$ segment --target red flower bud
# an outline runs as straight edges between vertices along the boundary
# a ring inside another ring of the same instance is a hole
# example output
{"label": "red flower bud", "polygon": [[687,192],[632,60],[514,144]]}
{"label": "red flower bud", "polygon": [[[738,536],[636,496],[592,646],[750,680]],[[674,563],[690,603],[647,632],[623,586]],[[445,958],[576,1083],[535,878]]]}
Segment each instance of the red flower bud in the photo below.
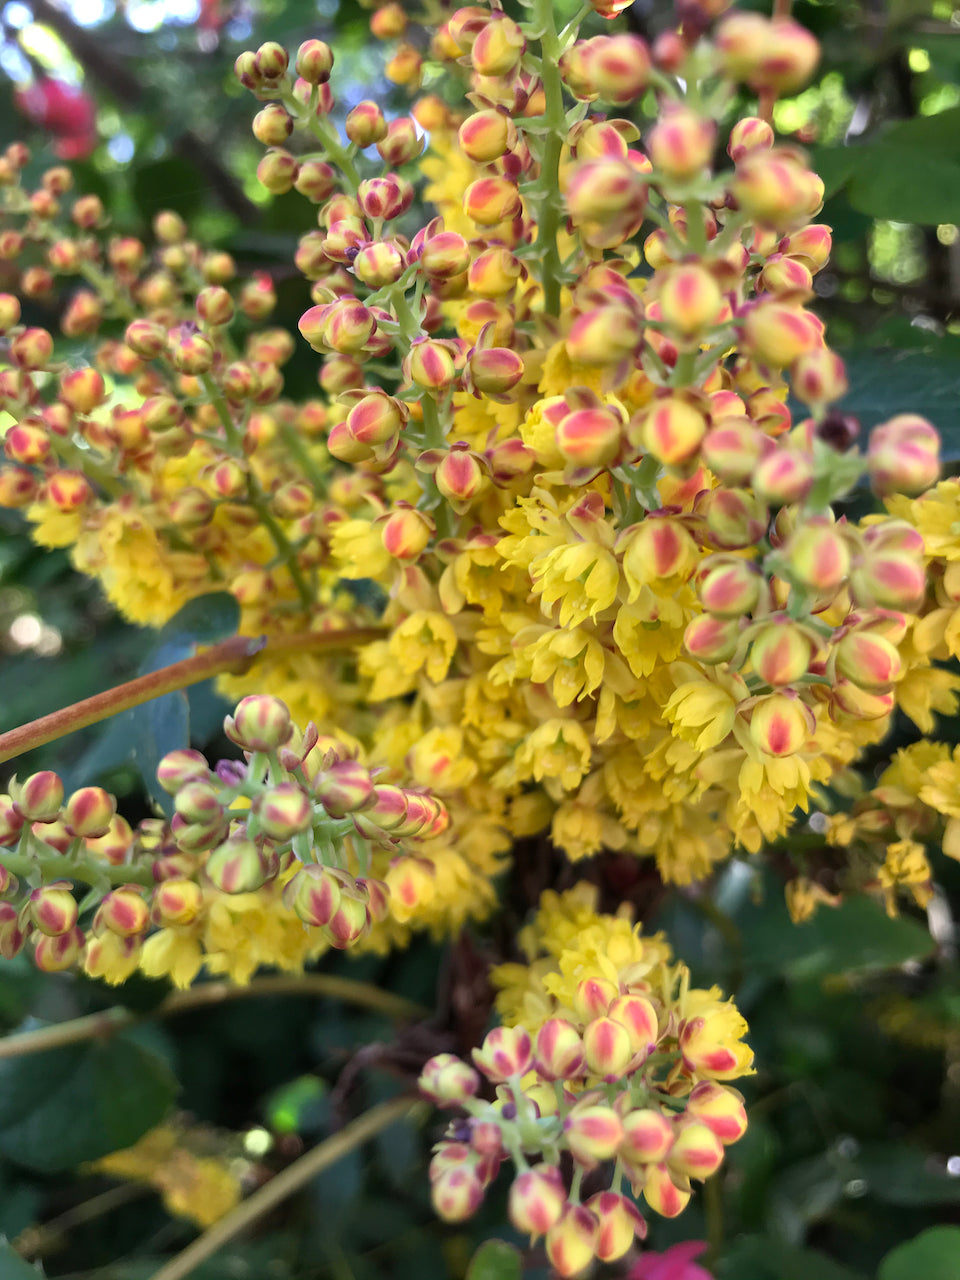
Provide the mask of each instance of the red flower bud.
{"label": "red flower bud", "polygon": [[256,844],[241,834],[232,837],[209,852],[204,868],[207,877],[222,892],[228,894],[239,894],[253,892],[262,886],[269,877],[270,864]]}
{"label": "red flower bud", "polygon": [[152,915],[157,924],[163,927],[190,924],[199,914],[203,905],[202,891],[194,881],[175,876],[165,880],[154,890],[152,905]]}
{"label": "red flower bud", "polygon": [[29,913],[32,924],[43,933],[50,936],[59,936],[70,932],[77,923],[78,909],[69,882],[57,882],[31,891],[29,902]]}
{"label": "red flower bud", "polygon": [[518,1174],[511,1186],[508,1204],[508,1215],[511,1223],[517,1231],[535,1237],[545,1234],[559,1221],[563,1213],[567,1198],[560,1171],[556,1166],[542,1164]]}
{"label": "red flower bud", "polygon": [[654,402],[639,418],[639,434],[642,445],[665,465],[677,466],[689,461],[696,456],[707,429],[706,419],[703,413],[693,405],[678,396],[668,396]]}
{"label": "red flower bud", "polygon": [[323,927],[329,924],[340,907],[342,880],[329,868],[310,863],[297,872],[284,888],[283,901],[305,924],[315,927]]}
{"label": "red flower bud", "polygon": [[712,664],[729,661],[737,650],[740,632],[739,619],[727,619],[715,618],[708,614],[692,620],[684,632],[684,644],[688,654],[699,661]]}
{"label": "red flower bud", "polygon": [[290,781],[276,784],[262,793],[257,811],[262,831],[271,838],[280,841],[289,840],[299,832],[309,829],[313,819],[313,807],[310,798],[298,783]]}
{"label": "red flower bud", "polygon": [[578,1101],[565,1118],[563,1128],[565,1141],[575,1159],[590,1169],[602,1161],[613,1157],[623,1140],[623,1128],[620,1118],[610,1106],[598,1104],[589,1097],[584,1101]]}
{"label": "red flower bud", "polygon": [[18,781],[10,783],[10,790],[18,811],[26,820],[43,823],[52,822],[58,817],[64,796],[64,789],[62,781],[58,775],[50,771],[42,771],[28,776],[22,783]]}
{"label": "red flower bud", "polygon": [[707,1125],[695,1121],[683,1125],[670,1151],[667,1163],[671,1169],[691,1178],[704,1179],[716,1171],[723,1159],[723,1147],[719,1139]]}
{"label": "red flower bud", "polygon": [[747,1128],[747,1118],[742,1096],[736,1090],[712,1081],[705,1080],[696,1085],[687,1099],[686,1115],[694,1118],[709,1128],[724,1145],[738,1141]]}
{"label": "red flower bud", "polygon": [[535,1065],[537,1073],[544,1079],[551,1081],[576,1078],[584,1073],[585,1059],[583,1042],[575,1026],[563,1018],[554,1017],[545,1021],[537,1032],[535,1050]]}
{"label": "red flower bud", "polygon": [[398,168],[420,156],[424,148],[425,140],[416,123],[411,117],[400,117],[389,122],[385,135],[376,145],[381,158],[393,168]]}
{"label": "red flower bud", "polygon": [[727,147],[727,152],[736,164],[751,152],[769,150],[773,146],[775,134],[772,126],[766,121],[757,117],[744,117],[735,122],[731,130]]}
{"label": "red flower bud", "polygon": [[83,788],[73,793],[68,800],[64,809],[63,818],[72,835],[85,837],[97,837],[105,835],[109,830],[116,811],[116,801],[114,797],[101,788],[93,786]]}
{"label": "red flower bud", "polygon": [[651,63],[648,47],[642,39],[634,35],[622,34],[613,36],[600,36],[590,40],[584,52],[587,74],[598,96],[606,101],[621,105],[633,102],[644,93],[648,85]]}
{"label": "red flower bud", "polygon": [[75,926],[67,932],[56,936],[41,935],[35,939],[34,961],[39,969],[44,972],[62,972],[73,968],[80,958],[85,939],[82,930]]}
{"label": "red flower bud", "polygon": [[774,687],[791,685],[802,679],[807,673],[815,651],[815,644],[807,630],[798,624],[782,617],[765,625],[756,635],[751,643],[750,655],[753,671],[767,684]]}
{"label": "red flower bud", "polygon": [[276,83],[285,75],[289,61],[289,56],[286,50],[276,42],[270,41],[261,45],[256,52],[255,59],[256,72],[262,83]]}
{"label": "red flower bud", "polygon": [[622,1120],[623,1132],[619,1153],[632,1164],[660,1163],[667,1157],[675,1138],[675,1130],[664,1114],[654,1109],[631,1109],[625,1113]]}
{"label": "red flower bud", "polygon": [[45,368],[53,353],[53,340],[49,332],[44,329],[34,327],[25,329],[10,341],[10,358],[18,368],[26,370],[39,370]]}
{"label": "red flower bud", "polygon": [[150,909],[138,887],[134,886],[123,886],[109,892],[104,898],[96,914],[94,927],[97,932],[106,930],[122,938],[131,938],[144,934],[150,926]]}
{"label": "red flower bud", "polygon": [[504,177],[493,175],[478,179],[468,186],[463,197],[463,206],[465,214],[480,226],[490,227],[515,217],[521,212],[522,202],[516,185]]}
{"label": "red flower bud", "polygon": [[902,664],[898,650],[890,640],[871,630],[853,630],[844,635],[836,644],[835,653],[836,669],[845,678],[859,687],[873,693],[885,693],[901,676]]}
{"label": "red flower bud", "polygon": [[252,131],[257,140],[267,147],[281,147],[293,131],[293,120],[285,108],[278,103],[270,103],[255,115],[252,124]]}
{"label": "red flower bud", "polygon": [[672,179],[688,180],[694,177],[708,165],[712,157],[716,130],[714,122],[699,115],[685,106],[678,106],[667,111],[650,131],[647,140],[647,150],[655,169]]}
{"label": "red flower bud", "polygon": [[584,1052],[587,1066],[592,1074],[597,1075],[608,1082],[613,1082],[624,1076],[633,1056],[631,1037],[626,1026],[610,1017],[600,1017],[588,1023],[583,1034]]}
{"label": "red flower bud", "polygon": [[868,468],[873,489],[881,495],[898,492],[914,495],[935,484],[939,476],[940,464],[939,452],[940,438],[935,428],[925,419],[917,415],[902,413],[871,431],[867,457]]}
{"label": "red flower bud", "polygon": [[759,700],[753,708],[750,719],[750,737],[760,750],[777,757],[791,755],[801,750],[814,730],[815,722],[811,712],[796,696],[784,693],[775,693]]}
{"label": "red flower bud", "polygon": [[459,130],[459,141],[462,151],[471,159],[480,164],[490,163],[498,159],[515,146],[517,141],[517,131],[514,122],[505,111],[493,107],[475,112],[464,121]]}
{"label": "red flower bud", "polygon": [[13,294],[0,293],[0,334],[4,334],[19,323],[21,315],[21,309],[19,301]]}
{"label": "red flower bud", "polygon": [[470,58],[476,72],[481,76],[492,77],[508,76],[518,65],[526,47],[526,42],[520,27],[513,19],[501,14],[497,17],[491,17],[477,33],[470,50]]}
{"label": "red flower bud", "polygon": [[480,1085],[480,1077],[474,1069],[453,1054],[445,1053],[433,1057],[425,1063],[418,1081],[419,1091],[438,1106],[458,1106],[477,1093]]}
{"label": "red flower bud", "polygon": [[696,264],[683,264],[671,270],[661,286],[658,299],[662,319],[669,327],[685,339],[701,334],[718,320],[724,305],[723,296],[714,276],[703,267]]}
{"label": "red flower bud", "polygon": [[359,102],[348,114],[345,121],[345,131],[349,140],[360,148],[364,149],[384,139],[387,132],[387,122],[379,105],[370,99]]}
{"label": "red flower bud", "polygon": [[848,544],[841,531],[827,520],[818,518],[807,521],[794,532],[785,549],[792,576],[803,585],[820,593],[833,593],[839,588],[850,569],[850,553]]}
{"label": "red flower bud", "polygon": [[521,1026],[511,1027],[497,1027],[487,1034],[481,1047],[473,1049],[472,1056],[477,1067],[490,1081],[497,1082],[507,1081],[511,1076],[523,1076],[529,1069],[532,1062],[532,1048],[529,1033]]}
{"label": "red flower bud", "polygon": [[551,1264],[559,1276],[566,1278],[578,1275],[587,1268],[595,1255],[600,1233],[600,1225],[597,1219],[586,1206],[568,1204],[560,1221],[550,1228],[546,1237],[546,1252]]}

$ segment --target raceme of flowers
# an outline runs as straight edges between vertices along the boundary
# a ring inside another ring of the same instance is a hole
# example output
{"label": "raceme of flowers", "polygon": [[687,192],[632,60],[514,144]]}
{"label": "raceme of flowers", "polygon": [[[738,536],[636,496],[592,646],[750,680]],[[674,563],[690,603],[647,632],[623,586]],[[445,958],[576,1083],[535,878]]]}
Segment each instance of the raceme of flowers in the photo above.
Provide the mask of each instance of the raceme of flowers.
{"label": "raceme of flowers", "polygon": [[[226,589],[239,601],[242,633],[266,639],[246,674],[220,677],[246,761],[213,764],[186,750],[163,762],[177,816],[130,830],[96,787],[67,798],[52,773],[16,782],[4,804],[4,953],[33,933],[38,962],[122,980],[137,968],[189,984],[202,966],[244,982],[260,964],[296,969],[329,945],[401,946],[414,928],[442,937],[494,910],[496,881],[518,837],[547,838],[573,862],[607,850],[653,858],[664,881],[703,879],[735,849],[755,853],[783,835],[885,733],[896,708],[930,733],[934,714],[957,710],[957,677],[937,663],[956,652],[958,482],[941,482],[937,430],[904,405],[859,447],[859,423],[837,409],[848,381],[808,303],[830,252],[830,227],[816,221],[824,191],[800,146],[774,137],[768,103],[805,85],[818,63],[817,41],[798,23],[703,1],[654,41],[559,26],[551,0],[527,0],[521,24],[492,4],[457,9],[419,45],[395,3],[373,13],[373,34],[397,42],[387,72],[415,96],[409,114],[389,119],[372,99],[339,112],[333,50],[312,38],[291,55],[272,41],[237,58],[236,75],[259,103],[252,130],[266,149],[257,174],[270,193],[296,192],[318,212],[293,259],[311,291],[297,336],[269,322],[277,300],[269,273],[241,280],[229,254],[199,246],[174,212],[156,216],[151,243],[111,234],[99,199],[73,193],[69,169],[52,168],[29,190],[22,143],[0,156],[0,256],[19,271],[18,294],[0,294],[0,408],[7,414],[0,503],[23,510],[39,545],[65,548],[126,619],[156,628],[192,599]],[[664,944],[575,894],[543,905],[525,963],[498,971],[503,1021],[476,1058],[498,1101],[478,1101],[479,1078],[461,1063],[427,1069],[427,1092],[469,1113],[437,1155],[437,1206],[450,1218],[471,1210],[506,1151],[519,1169],[510,1204],[564,1276],[626,1249],[643,1224],[620,1190],[624,1177],[656,1212],[674,1212],[741,1127],[739,1100],[724,1082],[750,1069],[740,1016],[716,991],[693,992]],[[891,794],[835,820],[831,840],[851,848],[851,882],[888,898],[930,891],[923,812],[947,815],[946,853],[957,856],[958,793],[946,749],[916,749],[903,817],[893,820],[903,855],[882,851]],[[92,364],[74,367],[46,329],[21,323],[21,298],[62,306],[61,334],[95,349]],[[317,353],[318,394],[298,403],[284,394],[283,367],[302,341]],[[787,891],[798,919],[832,892],[807,875]],[[866,481],[885,511],[848,521],[839,503]],[[579,1177],[618,1161],[601,1199],[579,1204]],[[589,1150],[587,1112],[601,1112],[607,1141]],[[739,92],[758,94],[760,113],[734,118]],[[562,1151],[578,1168],[575,1186],[556,1181]],[[245,720],[285,726],[264,746]],[[621,0],[592,0],[594,15],[615,19]]]}

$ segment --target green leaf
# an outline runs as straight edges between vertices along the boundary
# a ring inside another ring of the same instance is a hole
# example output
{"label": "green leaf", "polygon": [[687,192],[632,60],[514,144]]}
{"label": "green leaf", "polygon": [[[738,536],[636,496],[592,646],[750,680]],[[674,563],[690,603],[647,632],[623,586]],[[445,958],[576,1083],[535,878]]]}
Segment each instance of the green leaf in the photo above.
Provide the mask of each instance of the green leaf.
{"label": "green leaf", "polygon": [[837,1263],[821,1252],[792,1245],[768,1235],[756,1235],[739,1238],[724,1253],[718,1268],[719,1280],[865,1280],[861,1275]]}
{"label": "green leaf", "polygon": [[960,202],[960,161],[922,150],[913,152],[884,144],[863,149],[870,154],[864,157],[848,182],[847,195],[853,208],[874,218],[925,225],[935,225],[955,219]]}
{"label": "green leaf", "polygon": [[163,1118],[177,1093],[177,1083],[163,1057],[121,1033],[104,1043],[93,1042],[0,1061],[0,1153],[21,1165],[45,1173],[71,1168],[131,1145]]}
{"label": "green leaf", "polygon": [[941,1226],[928,1229],[913,1239],[899,1246],[886,1255],[879,1267],[878,1280],[960,1280],[960,1226]]}
{"label": "green leaf", "polygon": [[942,1160],[919,1147],[904,1143],[883,1143],[864,1146],[855,1161],[856,1175],[866,1183],[868,1193],[887,1203],[903,1207],[960,1202],[960,1179],[948,1174]]}
{"label": "green leaf", "polygon": [[23,1259],[4,1239],[0,1238],[0,1275],[5,1280],[40,1280],[43,1273]]}
{"label": "green leaf", "polygon": [[960,452],[960,359],[947,353],[955,348],[942,345],[908,350],[889,348],[847,350],[843,352],[849,383],[849,391],[837,407],[860,418],[865,430],[901,412],[918,413],[930,419],[944,435],[946,456],[958,456]]}
{"label": "green leaf", "polygon": [[480,1246],[475,1253],[468,1267],[466,1280],[520,1280],[522,1273],[521,1256],[515,1247],[501,1240],[489,1240]]}

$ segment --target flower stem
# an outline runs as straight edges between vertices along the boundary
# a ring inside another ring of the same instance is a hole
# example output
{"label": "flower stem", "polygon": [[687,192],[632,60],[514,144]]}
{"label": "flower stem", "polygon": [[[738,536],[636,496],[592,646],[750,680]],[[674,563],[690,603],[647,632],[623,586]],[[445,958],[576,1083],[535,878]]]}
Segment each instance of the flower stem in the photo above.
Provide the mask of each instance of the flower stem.
{"label": "flower stem", "polygon": [[264,1185],[155,1273],[150,1280],[182,1280],[241,1232],[251,1226],[277,1205],[344,1156],[409,1113],[415,1104],[407,1097],[380,1104],[349,1123],[339,1132],[312,1149]]}
{"label": "flower stem", "polygon": [[559,61],[562,51],[561,42],[556,29],[553,0],[535,0],[534,21],[541,34],[541,75],[545,98],[544,120],[549,130],[546,136],[538,181],[541,198],[537,219],[538,230],[537,243],[541,250],[541,283],[544,295],[543,310],[547,315],[558,316],[560,309],[562,267],[557,239],[561,222],[562,204],[559,189],[559,164],[567,126]]}
{"label": "flower stem", "polygon": [[382,628],[369,627],[319,633],[299,633],[276,638],[235,636],[211,646],[202,653],[162,668],[51,713],[0,735],[0,764],[23,753],[173,691],[183,689],[219,674],[245,672],[257,656],[266,649],[271,654],[293,650],[342,651],[382,636]]}

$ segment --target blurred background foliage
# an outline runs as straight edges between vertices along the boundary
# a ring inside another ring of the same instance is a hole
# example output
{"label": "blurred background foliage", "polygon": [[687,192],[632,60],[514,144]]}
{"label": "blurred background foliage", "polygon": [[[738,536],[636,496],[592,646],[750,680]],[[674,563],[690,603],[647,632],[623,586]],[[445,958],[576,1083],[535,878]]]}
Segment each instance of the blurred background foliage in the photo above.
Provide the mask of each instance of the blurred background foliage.
{"label": "blurred background foliage", "polygon": [[[323,968],[371,982],[439,1013],[403,1023],[312,995],[273,991],[190,1011],[171,1009],[160,985],[139,979],[115,992],[82,978],[38,976],[24,959],[0,966],[0,1025],[4,1031],[79,1016],[124,1002],[130,1026],[107,1041],[0,1062],[0,1236],[16,1242],[17,1256],[0,1242],[0,1279],[31,1280],[34,1259],[52,1278],[146,1280],[228,1196],[255,1186],[353,1114],[407,1086],[429,1053],[476,1043],[489,1016],[486,965],[508,953],[524,910],[541,888],[573,879],[547,848],[522,846],[504,894],[506,920],[441,947],[424,940],[389,961],[325,959]],[[707,1239],[720,1280],[960,1280],[960,980],[956,952],[960,868],[940,862],[944,882],[928,913],[888,920],[872,902],[856,900],[796,928],[787,919],[777,872],[735,862],[710,886],[663,894],[652,869],[613,856],[578,866],[600,884],[607,906],[630,899],[647,931],[663,927],[700,982],[733,992],[750,1021],[760,1071],[749,1087],[751,1130],[679,1221],[650,1223],[653,1249],[690,1236]],[[95,136],[75,166],[78,188],[101,195],[117,230],[149,238],[149,219],[162,206],[181,212],[195,237],[234,254],[242,270],[269,269],[279,290],[277,321],[293,330],[309,295],[291,262],[298,236],[314,225],[315,209],[294,194],[270,198],[254,178],[260,150],[250,132],[251,102],[231,77],[236,54],[269,38],[290,47],[319,36],[336,48],[337,115],[369,96],[400,114],[407,98],[383,76],[388,51],[370,41],[367,12],[352,0],[8,0],[0,11],[0,147],[19,136],[31,143],[37,172],[55,162],[64,138],[29,123],[17,91],[48,76],[79,88],[95,109]],[[822,219],[834,229],[834,261],[816,277],[820,311],[851,370],[851,390],[843,407],[869,425],[902,408],[928,414],[943,431],[948,459],[960,459],[960,18],[951,0],[797,0],[793,13],[822,39],[823,62],[812,87],[775,107],[778,128],[810,147],[828,188]],[[359,1280],[462,1276],[479,1240],[508,1234],[496,1195],[466,1229],[439,1226],[429,1208],[424,1154],[440,1128],[426,1111],[412,1124],[396,1124],[195,1272],[198,1280]],[[156,657],[157,637],[117,622],[93,585],[74,576],[64,555],[33,549],[15,513],[0,513],[0,730],[131,677]],[[110,785],[134,821],[149,808],[136,767],[106,728],[86,730],[18,762]],[[172,1114],[163,1186],[87,1165]],[[213,751],[223,705],[204,686],[190,695],[193,737]],[[618,23],[651,37],[674,20],[665,0],[638,0]],[[284,372],[291,396],[313,393],[317,363],[304,346]],[[873,777],[906,736],[902,731],[864,766]],[[542,1254],[528,1253],[526,1275],[546,1276]],[[34,302],[28,321],[54,326],[54,317]],[[472,1280],[514,1274],[500,1265]],[[817,842],[808,827],[793,842]]]}

